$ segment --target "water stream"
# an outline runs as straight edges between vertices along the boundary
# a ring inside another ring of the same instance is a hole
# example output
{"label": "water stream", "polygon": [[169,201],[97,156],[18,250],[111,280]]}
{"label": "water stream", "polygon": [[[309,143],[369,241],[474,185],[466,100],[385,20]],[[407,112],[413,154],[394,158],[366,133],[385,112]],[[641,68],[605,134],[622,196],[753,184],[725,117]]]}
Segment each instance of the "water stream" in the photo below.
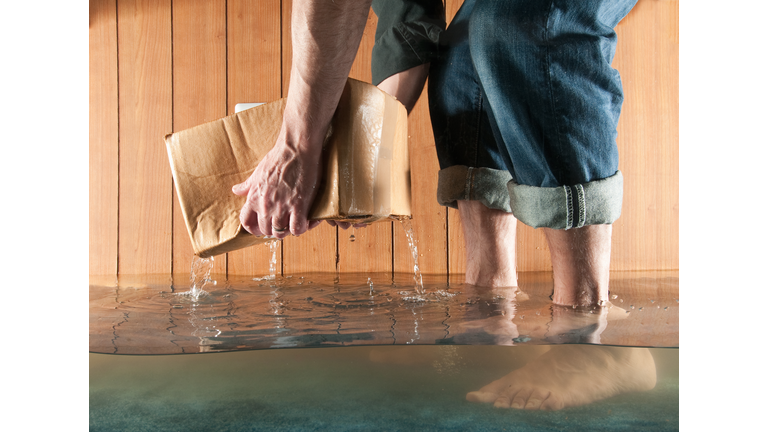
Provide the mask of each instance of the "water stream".
{"label": "water stream", "polygon": [[[404,230],[413,261],[415,295],[408,295],[411,293],[403,292],[413,301],[426,301],[423,280],[418,261],[418,247],[410,217],[392,217],[392,220],[399,221]],[[190,296],[193,302],[208,294],[202,288],[211,282],[216,283],[210,279],[210,274],[213,267],[214,258],[200,258],[194,255],[191,267],[190,278],[191,285],[189,291],[181,294]],[[274,240],[266,243],[270,249],[269,275],[252,279],[255,281],[277,281],[277,254],[280,249],[281,240]],[[370,296],[374,296],[373,284],[369,278],[368,283]],[[337,275],[334,282],[338,282],[338,263],[339,259],[337,250]],[[355,242],[354,230],[350,237],[350,241]]]}
{"label": "water stream", "polygon": [[210,275],[214,265],[214,257],[202,258],[194,256],[191,264],[190,281],[190,291],[179,294],[191,296],[190,297],[193,301],[197,301],[202,297],[208,294],[203,288],[206,285],[210,283],[216,284],[216,282],[211,280]]}
{"label": "water stream", "polygon": [[418,261],[418,254],[417,243],[411,221],[411,217],[404,216],[402,217],[393,217],[393,219],[398,221],[403,228],[406,236],[413,260],[414,270],[414,280],[417,295],[425,295],[423,284],[423,280]]}

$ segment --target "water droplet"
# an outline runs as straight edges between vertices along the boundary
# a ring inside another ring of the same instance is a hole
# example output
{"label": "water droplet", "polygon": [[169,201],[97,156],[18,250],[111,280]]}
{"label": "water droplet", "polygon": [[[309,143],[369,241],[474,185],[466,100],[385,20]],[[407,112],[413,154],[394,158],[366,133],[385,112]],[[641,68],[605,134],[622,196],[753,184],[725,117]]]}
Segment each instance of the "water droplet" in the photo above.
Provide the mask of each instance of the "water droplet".
{"label": "water droplet", "polygon": [[349,238],[350,242],[354,242],[355,240],[356,239],[354,234],[351,234]]}
{"label": "water droplet", "polygon": [[615,294],[611,296],[611,299],[617,299],[618,297],[618,295],[615,295]]}
{"label": "water droplet", "polygon": [[632,305],[630,305],[630,309],[634,309],[634,306]]}
{"label": "water droplet", "polygon": [[540,312],[538,311],[536,311],[536,315],[540,315]]}
{"label": "water droplet", "polygon": [[643,310],[643,307],[639,307],[638,311],[639,310]]}
{"label": "water droplet", "polygon": [[669,307],[664,307],[664,310],[667,310],[668,308]]}
{"label": "water droplet", "polygon": [[654,303],[655,300],[651,299],[650,298],[650,302],[653,303]]}

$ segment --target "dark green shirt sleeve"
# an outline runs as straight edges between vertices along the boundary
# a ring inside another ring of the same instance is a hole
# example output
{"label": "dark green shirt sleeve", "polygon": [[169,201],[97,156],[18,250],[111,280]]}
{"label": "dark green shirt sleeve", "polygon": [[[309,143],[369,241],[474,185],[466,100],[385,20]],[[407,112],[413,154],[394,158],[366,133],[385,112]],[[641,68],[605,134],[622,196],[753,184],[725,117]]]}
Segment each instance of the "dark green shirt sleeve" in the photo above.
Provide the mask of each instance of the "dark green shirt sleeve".
{"label": "dark green shirt sleeve", "polygon": [[377,26],[371,64],[373,85],[377,85],[390,76],[419,65],[431,62],[438,54],[438,46],[440,34],[446,27],[445,13],[442,0],[373,0],[372,7],[378,18]]}

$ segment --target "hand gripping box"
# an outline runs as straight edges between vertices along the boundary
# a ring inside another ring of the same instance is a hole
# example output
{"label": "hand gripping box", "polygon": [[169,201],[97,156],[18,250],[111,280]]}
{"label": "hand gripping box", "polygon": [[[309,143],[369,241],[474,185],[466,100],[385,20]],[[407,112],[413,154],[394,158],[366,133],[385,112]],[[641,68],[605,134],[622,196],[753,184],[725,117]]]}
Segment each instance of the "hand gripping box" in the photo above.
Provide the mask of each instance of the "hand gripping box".
{"label": "hand gripping box", "polygon": [[[334,220],[360,222],[371,222],[391,216],[411,216],[410,173],[407,142],[407,112],[401,103],[371,84],[349,79],[331,123],[329,135],[323,146],[323,179],[309,215],[310,220]],[[270,238],[253,236],[240,226],[239,215],[246,198],[232,194],[231,187],[247,179],[265,155],[274,145],[281,128],[285,98],[185,130],[167,135],[165,139],[178,198],[195,254],[201,257],[209,257],[264,242]]]}

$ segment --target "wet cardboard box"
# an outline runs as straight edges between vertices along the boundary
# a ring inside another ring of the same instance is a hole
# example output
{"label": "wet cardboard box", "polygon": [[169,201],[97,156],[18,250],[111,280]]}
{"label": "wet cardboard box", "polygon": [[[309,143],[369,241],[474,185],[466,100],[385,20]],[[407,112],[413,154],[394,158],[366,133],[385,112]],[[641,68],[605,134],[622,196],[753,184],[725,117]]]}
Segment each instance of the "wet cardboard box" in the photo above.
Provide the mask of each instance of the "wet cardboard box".
{"label": "wet cardboard box", "polygon": [[[323,180],[310,212],[310,220],[335,220],[359,222],[372,222],[392,216],[411,216],[410,175],[407,141],[407,113],[402,103],[370,84],[349,78],[332,121],[330,134],[323,147]],[[195,254],[201,257],[208,257],[269,241],[269,238],[253,236],[240,225],[239,215],[246,198],[232,194],[231,187],[247,179],[267,152],[273,147],[281,127],[285,100],[281,99],[221,119],[168,135],[165,139],[178,198]]]}

